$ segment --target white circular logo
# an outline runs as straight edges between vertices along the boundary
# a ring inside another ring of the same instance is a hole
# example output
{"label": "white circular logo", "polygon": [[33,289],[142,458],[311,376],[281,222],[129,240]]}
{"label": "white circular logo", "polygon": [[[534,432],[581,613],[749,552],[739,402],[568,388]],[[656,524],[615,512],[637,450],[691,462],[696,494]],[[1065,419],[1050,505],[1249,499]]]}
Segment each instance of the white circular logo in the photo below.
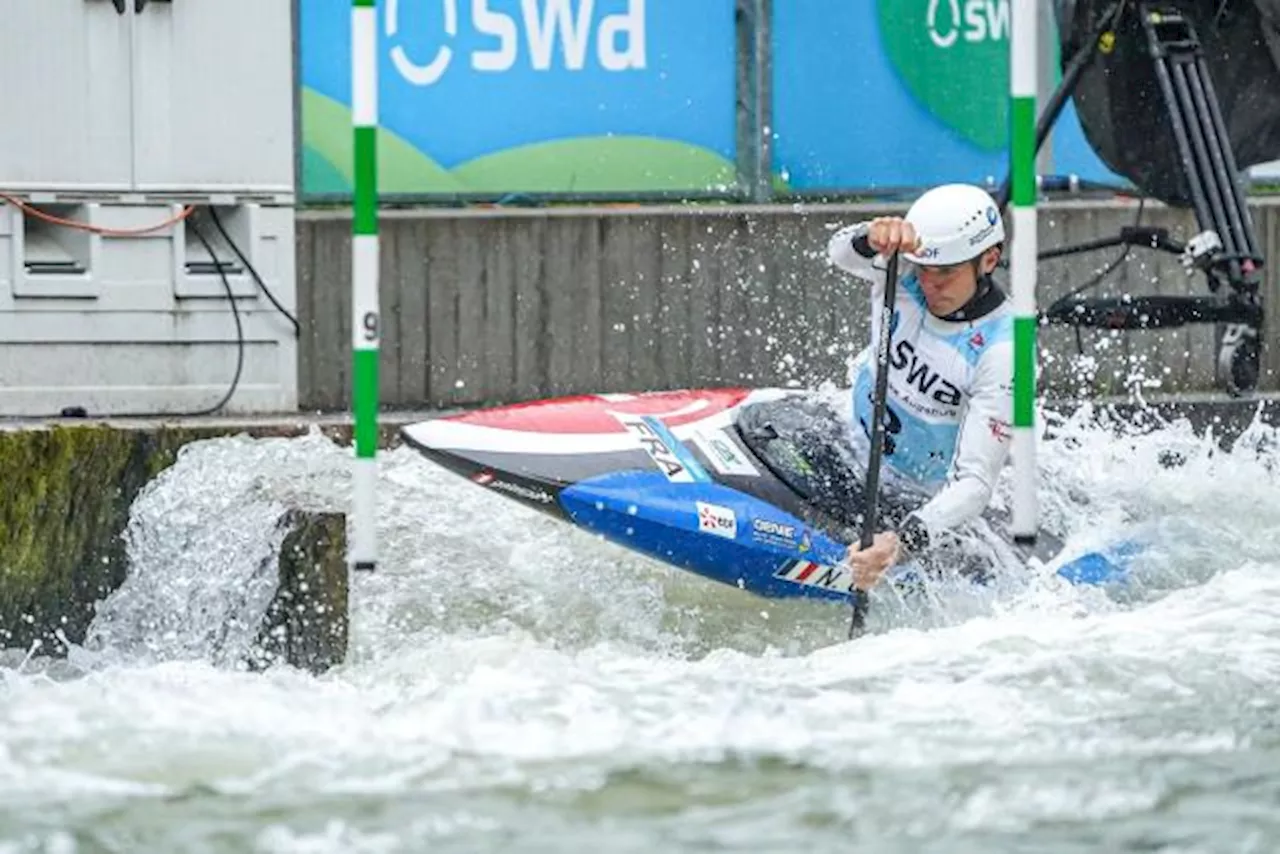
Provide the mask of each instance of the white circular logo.
{"label": "white circular logo", "polygon": [[940,31],[937,20],[939,3],[943,0],[931,0],[927,12],[927,24],[931,39],[935,45],[941,48],[948,48],[954,44],[959,36],[961,19],[961,13],[958,0],[948,0],[951,14],[951,19],[949,32],[944,33]]}
{"label": "white circular logo", "polygon": [[[407,81],[419,86],[429,86],[441,79],[452,59],[452,49],[447,43],[437,49],[434,57],[424,65],[417,64],[408,55],[403,46],[397,45],[391,49],[391,58],[396,68]],[[385,33],[389,39],[394,38],[399,32],[399,0],[387,0],[385,27]],[[450,38],[457,36],[457,0],[442,0],[444,11],[444,33]]]}

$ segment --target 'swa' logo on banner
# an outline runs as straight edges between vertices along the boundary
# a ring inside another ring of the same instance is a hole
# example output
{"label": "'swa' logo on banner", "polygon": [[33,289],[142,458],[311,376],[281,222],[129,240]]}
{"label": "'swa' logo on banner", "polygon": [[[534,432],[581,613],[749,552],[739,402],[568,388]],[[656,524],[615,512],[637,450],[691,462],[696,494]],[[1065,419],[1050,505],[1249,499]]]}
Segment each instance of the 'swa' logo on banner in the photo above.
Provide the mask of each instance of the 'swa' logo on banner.
{"label": "'swa' logo on banner", "polygon": [[[737,184],[735,5],[733,0],[380,0],[378,7],[378,190],[390,194],[452,195],[526,193],[724,192]],[[329,0],[300,0],[301,39],[303,195],[349,195],[352,187],[350,5]]]}
{"label": "'swa' logo on banner", "polygon": [[884,49],[895,70],[912,95],[938,119],[973,144],[988,151],[1001,151],[1008,143],[1010,0],[878,0],[878,20]]}

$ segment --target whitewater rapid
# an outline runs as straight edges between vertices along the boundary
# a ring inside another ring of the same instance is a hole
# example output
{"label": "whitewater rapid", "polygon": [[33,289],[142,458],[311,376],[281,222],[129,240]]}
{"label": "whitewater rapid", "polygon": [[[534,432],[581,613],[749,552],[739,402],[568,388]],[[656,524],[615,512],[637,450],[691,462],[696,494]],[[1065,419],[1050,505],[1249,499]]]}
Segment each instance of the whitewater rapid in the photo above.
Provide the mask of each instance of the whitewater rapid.
{"label": "whitewater rapid", "polygon": [[957,604],[938,601],[925,611],[879,596],[867,638],[846,642],[847,612],[842,606],[767,602],[633,555],[461,480],[402,448],[380,455],[380,572],[353,577],[351,651],[346,665],[317,678],[284,667],[252,675],[235,664],[270,590],[257,567],[274,546],[272,523],[284,505],[345,510],[350,499],[349,451],[318,434],[292,439],[225,438],[192,445],[136,502],[128,538],[134,571],[66,662],[6,650],[0,668],[0,852],[163,851],[843,851],[858,843],[882,851],[1272,851],[1280,829],[1273,807],[1280,795],[1280,708],[1280,495],[1273,429],[1255,424],[1226,452],[1181,424],[1118,439],[1081,418],[1056,425],[1041,457],[1043,518],[1079,549],[1137,530],[1158,544],[1138,562],[1139,585],[1122,594],[1072,588],[1048,575]]}

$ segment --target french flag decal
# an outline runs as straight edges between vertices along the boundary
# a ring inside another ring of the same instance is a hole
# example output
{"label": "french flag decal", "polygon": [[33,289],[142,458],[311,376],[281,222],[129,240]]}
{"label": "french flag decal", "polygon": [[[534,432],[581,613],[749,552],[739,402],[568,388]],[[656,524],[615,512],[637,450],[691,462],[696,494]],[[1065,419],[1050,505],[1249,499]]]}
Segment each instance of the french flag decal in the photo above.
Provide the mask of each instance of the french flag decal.
{"label": "french flag decal", "polygon": [[773,576],[800,584],[834,590],[848,590],[852,580],[851,574],[845,567],[824,565],[805,560],[795,560],[784,564]]}

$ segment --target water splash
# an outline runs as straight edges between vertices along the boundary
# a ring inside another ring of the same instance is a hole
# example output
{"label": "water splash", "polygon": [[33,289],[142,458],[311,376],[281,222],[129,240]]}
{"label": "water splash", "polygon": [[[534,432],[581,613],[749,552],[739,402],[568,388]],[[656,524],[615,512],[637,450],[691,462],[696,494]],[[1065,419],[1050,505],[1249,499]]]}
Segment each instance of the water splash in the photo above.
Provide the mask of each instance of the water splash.
{"label": "water splash", "polygon": [[1050,577],[1032,578],[965,609],[949,600],[920,615],[878,602],[879,632],[847,644],[847,611],[837,606],[767,602],[633,555],[470,484],[403,449],[380,455],[380,572],[353,578],[352,653],[348,664],[318,678],[283,667],[252,675],[228,666],[244,638],[212,629],[221,615],[249,616],[252,585],[276,537],[271,522],[285,505],[344,511],[350,499],[349,451],[318,435],[286,440],[221,439],[192,445],[135,505],[128,546],[140,569],[102,611],[92,630],[93,663],[69,678],[34,662],[0,672],[0,850],[456,851],[607,847],[611,850],[847,850],[850,839],[913,850],[931,843],[955,852],[1006,849],[1011,839],[1034,836],[1036,850],[1131,847],[1256,850],[1273,834],[1279,708],[1268,690],[1280,677],[1280,511],[1276,430],[1257,423],[1226,448],[1177,421],[1153,432],[1098,429],[1082,414],[1049,421],[1053,434],[1040,458],[1045,523],[1081,547],[1139,527],[1156,535],[1160,547],[1142,560],[1145,588],[1127,596],[1087,595]]}
{"label": "water splash", "polygon": [[119,661],[209,660],[223,666],[237,666],[246,659],[277,586],[279,548],[288,532],[280,523],[288,508],[317,504],[302,486],[317,476],[340,482],[344,473],[334,464],[317,472],[316,461],[324,459],[333,446],[317,434],[304,438],[254,440],[244,436],[195,443],[184,447],[174,464],[149,483],[134,501],[125,535],[129,572],[124,584],[99,604],[79,656],[82,661],[105,655]]}
{"label": "water splash", "polygon": [[[606,642],[653,654],[696,657],[727,647],[758,655],[775,650],[798,656],[842,639],[841,606],[762,600],[639,556],[469,484],[404,448],[381,455],[379,536],[385,550],[378,574],[353,578],[353,661],[376,660],[405,636],[420,635],[423,642],[521,632],[555,648],[575,650]],[[981,591],[965,583],[935,588],[923,601],[907,601],[886,590],[878,593],[874,628],[951,626],[977,616],[1056,607],[1066,614],[1132,607],[1251,560],[1268,560],[1280,552],[1280,521],[1274,429],[1256,420],[1227,450],[1212,436],[1198,436],[1187,422],[1165,423],[1156,431],[1097,421],[1095,413],[1084,407],[1067,418],[1040,413],[1052,436],[1040,455],[1042,523],[1077,554],[1134,534],[1154,544],[1137,563],[1137,585],[1107,593],[1072,588],[1051,575],[1014,577]],[[284,533],[275,524],[288,506],[345,512],[351,495],[347,452],[317,432],[297,439],[228,438],[195,443],[137,498],[127,534],[131,571],[124,586],[100,605],[84,650],[134,660],[199,659],[227,666],[242,660],[275,586],[274,556]],[[819,393],[839,410],[848,408],[847,391],[828,386]],[[1008,479],[999,484],[994,503],[1009,506]],[[1220,512],[1228,507],[1249,508],[1249,513]]]}

